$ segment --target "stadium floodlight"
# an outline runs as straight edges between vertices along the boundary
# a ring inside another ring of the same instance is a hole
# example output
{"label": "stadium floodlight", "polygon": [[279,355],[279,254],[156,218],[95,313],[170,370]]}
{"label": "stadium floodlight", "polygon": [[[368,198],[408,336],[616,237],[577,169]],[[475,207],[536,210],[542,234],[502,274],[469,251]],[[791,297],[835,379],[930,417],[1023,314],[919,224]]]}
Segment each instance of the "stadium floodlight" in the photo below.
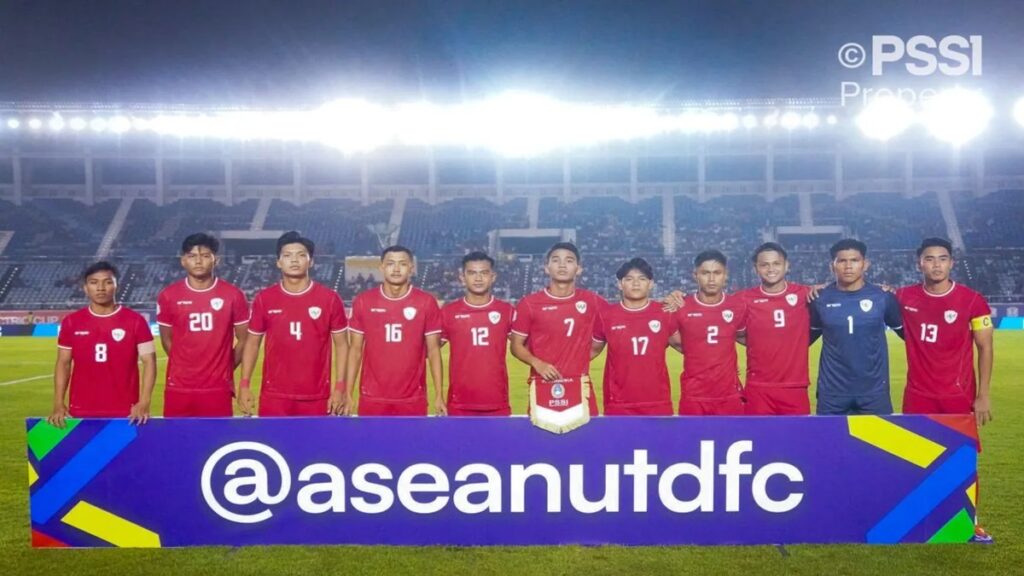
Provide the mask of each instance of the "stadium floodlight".
{"label": "stadium floodlight", "polygon": [[129,131],[131,128],[131,120],[124,116],[118,115],[110,119],[108,126],[111,132],[116,133],[123,133]]}
{"label": "stadium floodlight", "polygon": [[803,127],[808,129],[812,129],[816,128],[820,124],[820,120],[819,116],[815,113],[811,112],[803,115],[801,119],[801,123]]}
{"label": "stadium floodlight", "polygon": [[780,124],[784,129],[793,130],[799,127],[801,123],[801,116],[797,113],[793,111],[785,112],[780,119]]}
{"label": "stadium floodlight", "polygon": [[90,126],[92,130],[96,132],[100,132],[104,131],[107,127],[107,120],[102,117],[95,117],[90,122]]}
{"label": "stadium floodlight", "polygon": [[1024,97],[1018,99],[1015,104],[1013,113],[1016,120],[1023,128],[1024,126]]}
{"label": "stadium floodlight", "polygon": [[8,119],[6,125],[7,123],[8,128],[13,129],[17,129],[20,127],[21,123],[19,119],[15,118],[10,118],[11,119]]}
{"label": "stadium floodlight", "polygon": [[151,128],[150,121],[145,118],[132,118],[132,127],[137,131],[146,131]]}
{"label": "stadium floodlight", "polygon": [[734,131],[740,126],[739,117],[735,113],[728,112],[720,116],[719,126],[724,131]]}
{"label": "stadium floodlight", "polygon": [[979,92],[968,90],[959,87],[941,92],[924,103],[922,121],[931,134],[940,140],[958,146],[966,143],[982,133],[987,127],[993,117],[993,109],[987,98]]}
{"label": "stadium floodlight", "polygon": [[767,128],[773,128],[779,124],[780,115],[777,111],[766,115],[763,121],[763,125]]}
{"label": "stadium floodlight", "polygon": [[906,102],[896,97],[881,97],[873,100],[865,107],[857,117],[855,121],[864,136],[875,140],[886,141],[904,132],[914,121],[914,112]]}
{"label": "stadium floodlight", "polygon": [[38,130],[42,127],[43,123],[39,118],[31,118],[28,123],[30,129],[34,130]]}
{"label": "stadium floodlight", "polygon": [[70,120],[68,124],[71,129],[75,131],[81,131],[87,127],[87,122],[83,118],[79,117],[75,117]]}
{"label": "stadium floodlight", "polygon": [[742,124],[744,128],[748,129],[755,129],[758,125],[758,120],[756,115],[750,114],[746,114],[742,120]]}
{"label": "stadium floodlight", "polygon": [[392,140],[394,132],[389,122],[390,118],[385,109],[381,106],[357,99],[344,99],[330,102],[313,113],[311,117],[315,119],[309,126],[312,138],[346,153],[368,152],[381,146]]}
{"label": "stadium floodlight", "polygon": [[65,126],[65,122],[63,118],[58,114],[52,117],[49,122],[48,125],[51,130],[55,132],[59,132],[63,130]]}
{"label": "stadium floodlight", "polygon": [[837,116],[833,114],[829,114],[826,119],[826,123],[833,126],[837,124],[838,120]]}

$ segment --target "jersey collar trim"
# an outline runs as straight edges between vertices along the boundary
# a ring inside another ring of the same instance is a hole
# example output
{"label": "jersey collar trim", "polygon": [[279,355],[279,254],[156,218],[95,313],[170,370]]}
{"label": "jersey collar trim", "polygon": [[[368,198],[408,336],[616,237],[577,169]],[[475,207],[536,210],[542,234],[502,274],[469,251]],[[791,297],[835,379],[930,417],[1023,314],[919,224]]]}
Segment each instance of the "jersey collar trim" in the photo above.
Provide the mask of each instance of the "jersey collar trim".
{"label": "jersey collar trim", "polygon": [[391,301],[398,301],[403,300],[410,296],[413,293],[414,287],[410,285],[405,295],[395,298],[389,297],[385,292],[382,284],[379,288],[381,294],[384,299]]}
{"label": "jersey collar trim", "polygon": [[289,296],[300,296],[305,294],[312,290],[316,282],[311,280],[309,286],[305,289],[299,292],[291,292],[284,288],[283,282],[279,283],[280,288],[282,293]]}
{"label": "jersey collar trim", "polygon": [[635,313],[643,311],[650,307],[652,301],[648,299],[647,303],[643,306],[639,308],[630,308],[626,307],[624,302],[620,301],[620,305],[622,309],[626,311],[631,313]]}
{"label": "jersey collar trim", "polygon": [[763,284],[758,286],[759,291],[764,295],[770,297],[780,296],[785,294],[788,290],[789,286],[787,281],[784,281],[784,285],[783,290],[775,293],[770,293],[764,290]]}
{"label": "jersey collar trim", "polygon": [[941,298],[946,296],[952,293],[955,289],[957,285],[955,281],[951,281],[951,287],[945,292],[941,294],[935,294],[931,293],[926,289],[922,283],[922,291],[927,295],[934,298]]}
{"label": "jersey collar trim", "polygon": [[93,311],[90,306],[86,306],[87,309],[92,316],[99,318],[106,318],[111,317],[115,315],[122,310],[122,305],[118,305],[112,313],[106,314],[98,314]]}
{"label": "jersey collar trim", "polygon": [[185,285],[190,291],[198,293],[203,293],[208,292],[214,289],[217,285],[219,278],[215,277],[213,282],[209,288],[203,289],[199,289],[193,288],[189,283],[187,276],[184,281]]}
{"label": "jersey collar trim", "polygon": [[717,304],[708,304],[701,302],[697,294],[694,294],[693,298],[695,302],[701,306],[705,307],[712,308],[718,307],[722,305],[726,302],[727,296],[723,293],[722,298]]}
{"label": "jersey collar trim", "polygon": [[563,297],[554,296],[546,287],[542,290],[548,297],[557,300],[568,300],[574,298],[576,295],[576,290],[574,289],[573,293],[567,296]]}
{"label": "jersey collar trim", "polygon": [[493,294],[488,302],[484,304],[480,305],[474,305],[468,302],[468,301],[464,296],[462,300],[468,306],[472,308],[480,309],[489,307],[494,303],[494,299]]}

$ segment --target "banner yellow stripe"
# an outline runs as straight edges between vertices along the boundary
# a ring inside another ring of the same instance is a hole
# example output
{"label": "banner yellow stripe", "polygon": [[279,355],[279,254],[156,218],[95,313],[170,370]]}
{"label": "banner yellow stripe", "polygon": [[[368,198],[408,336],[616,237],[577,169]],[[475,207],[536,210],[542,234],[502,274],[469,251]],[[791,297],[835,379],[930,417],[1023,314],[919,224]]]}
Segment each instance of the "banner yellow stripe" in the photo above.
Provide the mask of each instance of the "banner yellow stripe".
{"label": "banner yellow stripe", "polygon": [[977,484],[975,481],[971,486],[967,488],[966,492],[969,499],[972,505],[976,507]]}
{"label": "banner yellow stripe", "polygon": [[119,547],[161,547],[159,535],[138,525],[90,504],[84,501],[77,503],[62,519],[63,522],[85,532]]}
{"label": "banner yellow stripe", "polygon": [[944,452],[944,447],[926,438],[883,419],[877,416],[864,415],[862,416],[848,416],[848,423],[850,435],[920,467],[926,468]]}
{"label": "banner yellow stripe", "polygon": [[32,466],[30,462],[28,462],[28,478],[30,488],[38,479],[38,475]]}

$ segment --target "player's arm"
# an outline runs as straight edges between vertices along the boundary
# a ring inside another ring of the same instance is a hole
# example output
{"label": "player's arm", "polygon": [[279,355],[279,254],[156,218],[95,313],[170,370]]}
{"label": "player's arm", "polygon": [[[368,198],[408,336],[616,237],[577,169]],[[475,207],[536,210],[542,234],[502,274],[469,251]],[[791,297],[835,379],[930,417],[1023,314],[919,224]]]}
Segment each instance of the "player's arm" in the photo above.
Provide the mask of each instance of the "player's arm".
{"label": "player's arm", "polygon": [[53,408],[51,414],[47,420],[50,424],[59,428],[65,428],[65,420],[68,415],[68,408],[65,400],[68,388],[71,373],[72,363],[72,352],[70,348],[59,347],[54,372],[54,395]]}
{"label": "player's arm", "polygon": [[590,359],[592,360],[599,356],[606,346],[606,342],[593,339],[592,340]]}
{"label": "player's arm", "polygon": [[260,346],[263,339],[263,334],[249,332],[246,337],[243,347],[241,367],[241,374],[237,396],[239,407],[245,416],[251,416],[254,412],[254,401],[250,387],[250,381],[253,374],[259,353]]}
{"label": "player's arm", "polygon": [[434,396],[434,404],[435,414],[441,416],[447,415],[447,410],[444,399],[443,392],[443,368],[441,354],[440,333],[425,335],[427,350],[427,360],[433,386]]}
{"label": "player's arm", "polygon": [[743,331],[736,334],[736,342],[741,345],[746,346],[747,344],[747,331]]}
{"label": "player's arm", "polygon": [[328,414],[343,415],[347,400],[348,388],[346,379],[349,342],[346,330],[331,333],[334,356],[334,386],[329,403]]}
{"label": "player's arm", "polygon": [[341,412],[342,415],[352,415],[355,411],[355,407],[353,393],[361,367],[365,338],[363,333],[350,329],[348,333],[349,338],[345,379],[346,385],[345,404]]}
{"label": "player's arm", "polygon": [[172,327],[169,325],[158,324],[159,330],[159,336],[162,348],[167,356],[169,356],[171,352],[172,340]]}
{"label": "player's arm", "polygon": [[138,344],[138,350],[142,366],[142,386],[138,403],[132,406],[129,419],[131,423],[142,424],[147,423],[150,416],[151,401],[156,381],[156,356],[154,344],[151,340]]}
{"label": "player's arm", "polygon": [[514,357],[534,369],[540,376],[546,380],[551,381],[562,378],[560,374],[554,366],[538,358],[531,353],[526,344],[528,336],[513,332],[511,336],[511,351]]}
{"label": "player's arm", "polygon": [[[991,320],[988,316],[972,320],[974,344],[978,352],[978,387],[977,396],[974,403],[974,410],[978,424],[983,425],[993,420],[990,395],[990,385],[994,361],[994,341]],[[976,322],[979,326],[973,327]]]}
{"label": "player's arm", "polygon": [[[810,310],[810,333],[809,346],[814,344],[822,335],[822,322],[816,305],[812,303],[809,304]],[[815,294],[815,299],[818,297]]]}
{"label": "player's arm", "polygon": [[[243,358],[244,346],[248,336],[247,324],[234,325],[234,335],[235,341],[233,349],[233,368],[238,368],[241,363]],[[161,339],[163,342],[163,331],[161,326]],[[165,350],[170,351],[165,343]]]}
{"label": "player's arm", "polygon": [[885,324],[900,338],[905,340],[903,326],[904,325],[901,308],[893,292],[885,292],[885,299],[886,306],[885,315]]}
{"label": "player's arm", "polygon": [[678,352],[683,354],[683,345],[680,331],[677,331],[671,335],[668,342],[669,346]]}

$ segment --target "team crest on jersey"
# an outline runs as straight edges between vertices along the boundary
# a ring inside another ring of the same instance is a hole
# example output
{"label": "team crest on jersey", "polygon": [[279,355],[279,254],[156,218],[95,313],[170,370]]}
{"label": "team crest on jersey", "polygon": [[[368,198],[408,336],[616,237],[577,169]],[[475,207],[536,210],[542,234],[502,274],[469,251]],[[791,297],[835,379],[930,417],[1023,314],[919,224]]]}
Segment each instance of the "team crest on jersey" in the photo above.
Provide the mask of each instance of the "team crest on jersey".
{"label": "team crest on jersey", "polygon": [[501,316],[500,312],[496,311],[492,311],[488,313],[488,318],[491,323],[496,325],[500,322]]}
{"label": "team crest on jersey", "polygon": [[223,307],[224,303],[223,299],[219,298],[214,298],[210,300],[210,304],[214,311],[220,311]]}
{"label": "team crest on jersey", "polygon": [[651,320],[649,323],[649,327],[652,332],[656,334],[660,332],[661,328],[661,322],[658,320]]}
{"label": "team crest on jersey", "polygon": [[864,312],[868,312],[872,309],[873,305],[872,301],[868,299],[864,299],[859,302],[861,308]]}
{"label": "team crest on jersey", "polygon": [[321,307],[313,306],[308,308],[309,315],[313,320],[317,320],[321,315],[322,311]]}
{"label": "team crest on jersey", "polygon": [[730,310],[726,310],[722,312],[722,316],[724,320],[728,323],[731,323],[734,317],[734,313]]}
{"label": "team crest on jersey", "polygon": [[785,299],[787,303],[791,306],[795,306],[797,304],[798,300],[798,296],[795,294],[788,294]]}
{"label": "team crest on jersey", "polygon": [[566,393],[566,390],[563,384],[559,382],[553,384],[551,391],[551,394],[554,399],[560,399],[564,397]]}
{"label": "team crest on jersey", "polygon": [[406,320],[411,320],[416,316],[417,310],[413,307],[405,307],[403,310],[403,315]]}
{"label": "team crest on jersey", "polygon": [[115,342],[120,342],[125,338],[126,333],[123,329],[117,328],[112,330],[111,334]]}
{"label": "team crest on jersey", "polygon": [[586,313],[587,309],[587,303],[584,301],[579,301],[575,303],[575,306],[577,310],[580,314],[582,314]]}
{"label": "team crest on jersey", "polygon": [[958,314],[955,310],[947,310],[944,314],[944,318],[947,323],[951,324],[957,320]]}

